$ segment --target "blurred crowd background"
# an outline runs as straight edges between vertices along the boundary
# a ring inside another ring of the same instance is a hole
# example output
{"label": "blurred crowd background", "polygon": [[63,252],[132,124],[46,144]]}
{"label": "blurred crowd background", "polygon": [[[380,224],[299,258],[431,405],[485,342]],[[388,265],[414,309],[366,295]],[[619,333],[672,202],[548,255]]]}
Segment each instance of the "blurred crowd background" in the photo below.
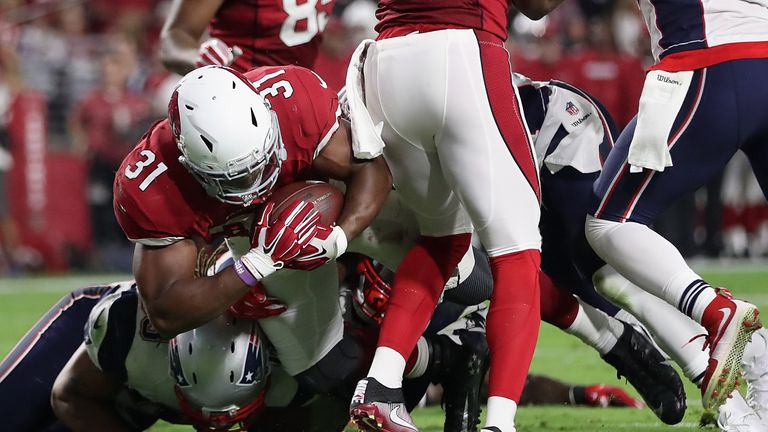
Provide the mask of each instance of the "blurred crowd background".
{"label": "blurred crowd background", "polygon": [[[115,222],[111,202],[112,178],[122,159],[154,121],[165,115],[168,97],[179,77],[166,72],[158,60],[158,38],[170,1],[151,0],[0,0],[0,275],[45,271],[129,271],[132,248]],[[644,69],[651,64],[648,36],[634,0],[569,0],[545,19],[535,22],[511,11],[509,48],[513,70],[539,80],[559,79],[581,87],[601,99],[622,128],[635,114],[644,78]],[[655,226],[688,256],[765,258],[768,254],[768,207],[745,159],[739,154],[723,175],[705,188],[683,199]],[[337,89],[343,85],[348,58],[360,39],[375,37],[375,2],[371,0],[338,0],[334,15],[328,23],[316,71]]]}

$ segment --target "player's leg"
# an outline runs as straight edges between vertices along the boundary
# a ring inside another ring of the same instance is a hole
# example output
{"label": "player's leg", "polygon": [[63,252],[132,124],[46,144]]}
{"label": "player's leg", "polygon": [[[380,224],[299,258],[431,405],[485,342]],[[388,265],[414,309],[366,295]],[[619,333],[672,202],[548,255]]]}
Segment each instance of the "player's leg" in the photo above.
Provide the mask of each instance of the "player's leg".
{"label": "player's leg", "polygon": [[685,412],[685,394],[681,380],[673,368],[667,364],[661,352],[645,337],[631,326],[616,319],[585,303],[578,302],[572,294],[552,282],[546,274],[541,275],[542,320],[554,325],[575,336],[599,352],[602,359],[616,369],[618,375],[623,376],[636,388],[648,405],[661,420],[669,424],[679,423]]}
{"label": "player's leg", "polygon": [[596,291],[590,276],[594,270],[606,264],[591,249],[587,243],[584,232],[584,223],[592,198],[592,187],[600,172],[584,174],[571,167],[565,167],[552,175],[546,167],[542,171],[541,178],[543,202],[540,225],[542,237],[542,270],[552,277],[558,284],[574,293],[583,301],[611,316],[619,312],[619,308]]}
{"label": "player's leg", "polygon": [[494,287],[488,319],[488,341],[491,351],[491,364],[487,424],[506,432],[514,429],[514,414],[525,380],[538,333],[539,321],[539,298],[538,285],[540,236],[538,230],[539,213],[539,182],[535,159],[510,72],[507,53],[500,41],[482,32],[452,32],[448,51],[446,107],[441,130],[435,138],[443,172],[469,213],[480,239],[489,254],[494,281]]}
{"label": "player's leg", "polygon": [[434,149],[434,136],[438,128],[444,103],[441,79],[445,66],[443,41],[433,33],[427,33],[379,41],[369,52],[365,67],[366,104],[375,122],[384,121],[383,137],[386,144],[384,153],[393,175],[395,186],[404,203],[414,211],[422,235],[399,265],[392,288],[390,304],[382,325],[377,349],[367,378],[361,381],[352,399],[351,412],[358,425],[369,430],[411,430],[415,428],[406,412],[400,387],[406,361],[430,318],[445,284],[461,258],[469,248],[471,223],[443,177],[438,156]]}
{"label": "player's leg", "polygon": [[16,431],[39,431],[56,422],[50,403],[51,389],[56,378],[71,356],[83,342],[83,329],[91,310],[98,301],[111,287],[91,287],[73,291],[64,297],[47,312],[23,337],[0,364],[0,414],[3,419],[2,429]]}
{"label": "player's leg", "polygon": [[[690,268],[675,247],[648,227],[659,213],[680,196],[704,184],[721,171],[739,145],[738,109],[730,66],[726,63],[695,72],[690,88],[670,133],[669,147],[674,165],[663,172],[644,170],[639,173],[631,173],[626,158],[635,127],[634,120],[623,132],[608,159],[595,188],[598,197],[592,217],[587,218],[586,231],[589,242],[598,254],[628,279],[671,304],[707,328],[713,349],[711,366],[702,386],[705,406],[714,407],[720,404],[735,384],[738,359],[750,332],[759,325],[755,306],[731,298],[722,291],[715,290]],[[713,375],[718,375],[714,380],[708,379]]]}

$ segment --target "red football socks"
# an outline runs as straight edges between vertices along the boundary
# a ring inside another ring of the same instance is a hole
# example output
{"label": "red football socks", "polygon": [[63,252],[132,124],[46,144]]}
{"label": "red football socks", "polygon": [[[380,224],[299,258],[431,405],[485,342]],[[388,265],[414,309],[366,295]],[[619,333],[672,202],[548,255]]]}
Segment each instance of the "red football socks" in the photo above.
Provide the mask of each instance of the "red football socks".
{"label": "red football socks", "polygon": [[469,248],[471,241],[471,234],[458,234],[444,237],[421,237],[402,261],[396,272],[390,302],[380,332],[378,346],[391,348],[401,354],[407,360],[417,341],[431,318],[445,284],[460,260]]}
{"label": "red football socks", "polygon": [[555,326],[561,329],[567,329],[573,324],[578,314],[579,308],[579,304],[575,297],[568,291],[556,285],[546,273],[541,272],[539,278],[541,309],[541,319],[546,322]]}
{"label": "red football socks", "polygon": [[519,401],[533,354],[538,335],[540,320],[539,278],[540,254],[538,250],[527,250],[490,258],[495,283],[487,323],[487,336],[491,354],[489,396],[498,396]]}

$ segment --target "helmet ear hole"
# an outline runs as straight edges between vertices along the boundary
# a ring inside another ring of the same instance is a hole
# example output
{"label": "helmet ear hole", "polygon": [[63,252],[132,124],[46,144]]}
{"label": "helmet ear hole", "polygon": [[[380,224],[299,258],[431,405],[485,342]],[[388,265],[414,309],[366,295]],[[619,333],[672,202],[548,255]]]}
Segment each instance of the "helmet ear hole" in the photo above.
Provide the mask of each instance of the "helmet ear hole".
{"label": "helmet ear hole", "polygon": [[229,377],[230,383],[234,383],[234,371],[230,371],[230,373]]}
{"label": "helmet ear hole", "polygon": [[196,384],[198,384],[198,380],[195,372],[192,373],[193,382]]}
{"label": "helmet ear hole", "polygon": [[235,343],[233,340],[230,345],[230,349],[233,354],[235,353]]}

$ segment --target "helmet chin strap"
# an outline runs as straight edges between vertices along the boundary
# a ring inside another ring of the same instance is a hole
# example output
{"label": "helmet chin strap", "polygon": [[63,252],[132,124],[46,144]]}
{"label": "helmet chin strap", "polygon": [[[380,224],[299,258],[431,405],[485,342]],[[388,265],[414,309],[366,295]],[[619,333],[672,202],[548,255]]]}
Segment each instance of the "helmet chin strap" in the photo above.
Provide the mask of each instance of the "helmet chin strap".
{"label": "helmet chin strap", "polygon": [[224,412],[208,412],[207,414],[201,409],[196,407],[188,401],[178,385],[174,386],[174,390],[182,413],[197,426],[208,431],[223,431],[234,432],[247,431],[250,425],[248,420],[250,416],[263,406],[266,393],[269,387],[269,382],[255,400],[245,406]]}

